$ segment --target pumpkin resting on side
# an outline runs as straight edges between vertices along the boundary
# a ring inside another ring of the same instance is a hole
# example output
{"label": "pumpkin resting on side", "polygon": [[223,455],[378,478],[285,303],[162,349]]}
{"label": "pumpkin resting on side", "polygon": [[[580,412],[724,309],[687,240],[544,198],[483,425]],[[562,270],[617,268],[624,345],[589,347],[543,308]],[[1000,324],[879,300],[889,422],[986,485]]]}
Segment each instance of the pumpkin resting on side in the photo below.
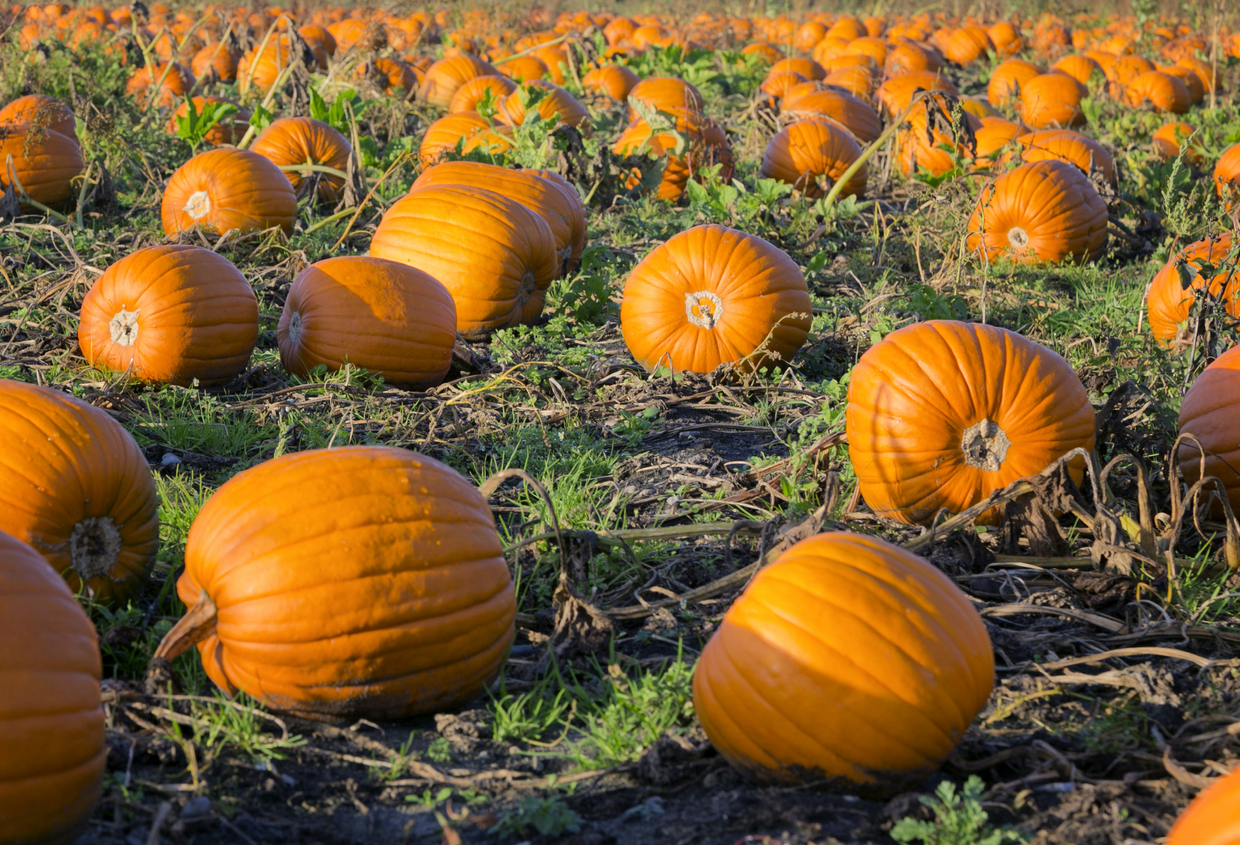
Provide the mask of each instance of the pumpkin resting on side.
{"label": "pumpkin resting on side", "polygon": [[[773,137],[767,146],[761,164],[760,175],[790,184],[810,198],[822,196],[861,155],[861,148],[851,134],[840,124],[825,118],[812,118],[788,124]],[[868,176],[867,168],[863,164],[841,191],[841,196],[863,197]]]}
{"label": "pumpkin resting on side", "polygon": [[412,389],[423,389],[440,384],[450,368],[456,330],[456,309],[450,293],[438,281],[420,270],[389,260],[363,256],[348,256],[323,260],[304,269],[291,284],[277,332],[282,364],[291,374],[304,375],[320,364],[335,372],[347,362],[378,374],[389,382]]}
{"label": "pumpkin resting on side", "polygon": [[[869,349],[851,372],[845,423],[850,457],[864,500],[877,515],[912,524],[929,524],[942,509],[958,514],[1018,479],[1037,474],[1075,448],[1093,449],[1095,416],[1084,387],[1066,361],[1053,351],[1008,330],[980,324],[933,320],[902,328]],[[1084,463],[1078,456],[1069,465],[1072,477],[1080,482]],[[1000,514],[991,510],[978,521],[995,524]]]}
{"label": "pumpkin resting on side", "polygon": [[756,781],[791,783],[826,779],[851,792],[889,794],[921,781],[945,760],[988,699],[995,681],[992,647],[984,623],[968,599],[949,578],[924,559],[875,537],[842,532],[821,534],[796,543],[757,575],[730,609],[702,653],[693,677],[694,708],[709,738],[728,762]]}
{"label": "pumpkin resting on side", "polygon": [[805,340],[810,327],[812,308],[805,279],[799,267],[782,251],[760,238],[718,225],[703,225],[681,232],[650,253],[629,275],[622,295],[621,324],[624,339],[635,359],[649,371],[663,365],[677,372],[709,373],[722,364],[747,360],[753,368],[777,361],[789,362]]}
{"label": "pumpkin resting on side", "polygon": [[101,662],[95,629],[66,585],[33,548],[0,531],[0,749],[0,842],[45,845],[70,845],[81,834],[100,795],[106,757],[104,715],[100,705]]}
{"label": "pumpkin resting on side", "polygon": [[270,124],[254,141],[251,151],[269,160],[283,172],[296,192],[302,185],[318,178],[317,196],[325,202],[336,202],[344,183],[344,177],[323,172],[290,170],[285,168],[300,165],[312,165],[328,167],[346,173],[353,148],[341,133],[326,123],[306,117],[280,118]]}
{"label": "pumpkin resting on side", "polygon": [[146,459],[131,435],[106,413],[64,393],[16,381],[0,380],[0,529],[31,545],[67,580],[74,594],[83,590],[105,605],[122,603],[142,588],[154,564],[159,541],[158,498]]}
{"label": "pumpkin resting on side", "polygon": [[291,234],[297,214],[297,200],[290,181],[280,169],[267,158],[247,150],[220,148],[198,154],[181,166],[170,179],[162,199],[161,218],[165,236],[199,227],[215,235],[222,235],[230,231],[256,231],[278,226]]}
{"label": "pumpkin resting on side", "polygon": [[203,385],[222,384],[245,372],[259,332],[257,298],[246,279],[229,260],[205,248],[187,245],[167,245],[140,249],[110,266],[89,290],[81,309],[77,342],[89,364],[126,372],[143,381],[188,386],[196,381]]}
{"label": "pumpkin resting on side", "polygon": [[417,453],[390,447],[351,446],[285,455],[241,473],[224,484],[203,507],[190,530],[178,594],[190,610],[164,640],[155,656],[169,659],[196,644],[209,678],[230,695],[242,690],[272,708],[317,718],[396,719],[452,708],[480,692],[498,674],[515,635],[515,594],[492,515],[480,491],[453,469]]}

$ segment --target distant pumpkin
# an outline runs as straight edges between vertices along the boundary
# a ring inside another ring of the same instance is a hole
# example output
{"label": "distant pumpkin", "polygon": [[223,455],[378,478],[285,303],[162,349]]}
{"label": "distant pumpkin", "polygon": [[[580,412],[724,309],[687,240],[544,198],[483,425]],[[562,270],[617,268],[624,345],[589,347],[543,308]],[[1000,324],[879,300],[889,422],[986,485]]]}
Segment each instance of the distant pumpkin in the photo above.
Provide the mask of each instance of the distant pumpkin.
{"label": "distant pumpkin", "polygon": [[[789,124],[779,131],[767,145],[760,167],[760,174],[765,178],[772,178],[791,185],[811,198],[823,195],[861,155],[861,148],[851,134],[839,124],[824,118],[812,118]],[[842,190],[841,196],[864,196],[868,172],[863,164]]]}
{"label": "distant pumpkin", "polygon": [[[1209,294],[1221,300],[1227,313],[1234,318],[1240,315],[1240,275],[1231,256],[1233,241],[1229,232],[1219,236],[1198,241],[1186,246],[1173,256],[1153,278],[1147,296],[1147,306],[1150,329],[1161,346],[1171,346],[1177,339],[1198,293],[1207,287],[1206,279],[1201,275],[1201,268],[1208,264],[1222,271],[1211,276],[1208,285]],[[1191,282],[1185,288],[1180,271],[1181,265],[1191,273]]]}
{"label": "distant pumpkin", "polygon": [[275,120],[256,138],[250,148],[252,152],[262,156],[281,169],[295,191],[300,190],[302,184],[318,179],[317,193],[319,198],[330,203],[338,200],[345,179],[334,174],[313,171],[301,172],[284,168],[300,165],[314,165],[327,167],[347,173],[352,150],[351,144],[340,132],[326,123],[306,117],[290,117]]}

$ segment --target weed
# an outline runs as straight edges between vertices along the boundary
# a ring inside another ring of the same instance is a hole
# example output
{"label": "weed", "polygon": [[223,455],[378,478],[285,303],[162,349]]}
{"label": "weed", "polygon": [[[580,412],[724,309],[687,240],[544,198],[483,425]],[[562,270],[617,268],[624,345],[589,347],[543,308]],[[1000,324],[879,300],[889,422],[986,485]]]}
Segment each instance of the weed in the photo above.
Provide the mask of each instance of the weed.
{"label": "weed", "polygon": [[568,807],[560,796],[552,794],[544,797],[532,796],[525,798],[516,811],[502,817],[495,827],[495,834],[502,836],[522,836],[534,832],[544,836],[558,836],[568,833],[577,833],[580,829],[580,817]]}
{"label": "weed", "polygon": [[956,785],[950,781],[942,781],[936,789],[934,797],[920,796],[919,800],[933,811],[935,818],[932,822],[904,818],[891,829],[891,838],[900,843],[911,843],[919,841],[925,845],[1001,845],[1006,842],[1019,843],[1027,841],[1023,835],[1013,831],[991,829],[989,818],[981,803],[981,797],[986,785],[974,774],[966,782],[962,791],[958,794]]}
{"label": "weed", "polygon": [[438,737],[429,744],[426,753],[427,758],[436,763],[444,764],[450,762],[454,759],[449,742],[445,737]]}

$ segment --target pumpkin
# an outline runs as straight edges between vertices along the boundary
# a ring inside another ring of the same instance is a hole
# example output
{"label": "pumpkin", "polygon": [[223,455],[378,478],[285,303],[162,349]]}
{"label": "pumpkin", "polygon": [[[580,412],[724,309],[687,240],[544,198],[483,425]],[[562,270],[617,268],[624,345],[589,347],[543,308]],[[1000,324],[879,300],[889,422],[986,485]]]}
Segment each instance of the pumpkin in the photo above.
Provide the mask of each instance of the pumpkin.
{"label": "pumpkin", "polygon": [[1178,114],[1187,112],[1191,105],[1190,93],[1184,82],[1172,75],[1158,71],[1150,71],[1135,78],[1123,88],[1123,95],[1126,102],[1134,108],[1147,107],[1157,111],[1163,111]]}
{"label": "pumpkin", "polygon": [[975,146],[973,162],[974,169],[988,168],[997,162],[996,155],[1014,141],[1022,132],[1022,128],[1017,124],[998,118],[983,118],[981,127],[974,132]]}
{"label": "pumpkin", "polygon": [[448,107],[449,113],[468,112],[475,112],[479,103],[489,90],[493,107],[497,110],[501,107],[504,99],[516,89],[517,85],[507,77],[495,75],[474,77],[458,89]]}
{"label": "pumpkin", "polygon": [[582,79],[582,83],[585,88],[596,91],[618,101],[625,102],[634,87],[640,82],[640,78],[632,71],[625,66],[610,64],[599,68],[591,69]]}
{"label": "pumpkin", "polygon": [[784,72],[793,72],[798,73],[810,80],[820,80],[825,78],[826,72],[822,66],[812,59],[800,58],[785,58],[777,61],[769,68],[768,75]]}
{"label": "pumpkin", "polygon": [[1216,69],[1208,62],[1193,56],[1180,57],[1176,62],[1176,66],[1192,71],[1198,78],[1201,84],[1203,93],[1211,93],[1220,85]]}
{"label": "pumpkin", "polygon": [[580,102],[564,89],[550,82],[543,80],[533,80],[518,86],[504,101],[496,119],[515,127],[522,125],[526,120],[528,104],[537,96],[536,91],[543,93],[534,108],[545,120],[578,126],[589,117],[589,112]]}
{"label": "pumpkin", "polygon": [[1240,766],[1227,775],[1219,778],[1199,794],[1174,824],[1166,840],[1166,845],[1237,845],[1240,841]]}
{"label": "pumpkin", "polygon": [[1181,122],[1172,122],[1164,125],[1152,134],[1152,144],[1156,153],[1165,161],[1169,161],[1183,154],[1185,162],[1194,168],[1201,169],[1205,167],[1205,159],[1197,141],[1189,142],[1196,132],[1196,128],[1190,124]]}
{"label": "pumpkin", "polygon": [[161,645],[158,656],[172,656],[196,644],[208,677],[230,696],[242,690],[272,708],[314,718],[395,719],[450,709],[474,697],[498,675],[515,634],[515,595],[491,512],[479,491],[452,468],[417,453],[392,447],[351,446],[286,455],[242,472],[220,487],[201,510],[190,529],[178,594],[190,609]]}
{"label": "pumpkin", "polygon": [[579,263],[586,241],[586,210],[576,190],[566,182],[551,180],[535,170],[515,170],[477,162],[461,161],[443,163],[425,170],[414,183],[413,189],[433,185],[452,184],[489,189],[515,200],[541,216],[551,229],[564,274],[573,271]]}
{"label": "pumpkin", "polygon": [[[214,146],[230,145],[239,142],[248,131],[250,115],[249,110],[239,107],[237,103],[227,99],[213,96],[194,96],[191,101],[200,116],[208,103],[237,106],[237,110],[214,125],[204,137],[205,141]],[[189,104],[183,101],[177,108],[169,120],[167,127],[170,134],[176,134],[178,130],[178,119],[187,117],[189,113]]]}
{"label": "pumpkin", "polygon": [[1086,92],[1081,83],[1064,73],[1052,72],[1034,77],[1025,83],[1021,92],[1021,118],[1026,125],[1033,129],[1041,129],[1053,127],[1066,128],[1083,124],[1086,119],[1079,103]]}
{"label": "pumpkin", "polygon": [[795,50],[802,53],[809,53],[827,34],[827,27],[819,21],[807,21],[798,28],[793,37],[792,45]]}
{"label": "pumpkin", "polygon": [[504,77],[514,81],[514,89],[518,83],[546,78],[551,75],[548,65],[541,59],[533,55],[525,55],[503,61],[497,65],[498,70]]}
{"label": "pumpkin", "polygon": [[1226,149],[1216,163],[1213,174],[1217,194],[1223,201],[1226,208],[1230,210],[1234,202],[1240,199],[1240,142]]}
{"label": "pumpkin", "polygon": [[977,26],[962,26],[939,31],[940,36],[937,42],[945,58],[957,65],[968,65],[985,56],[988,51],[994,52],[994,47],[985,29]]}
{"label": "pumpkin", "polygon": [[1120,89],[1124,88],[1141,75],[1155,70],[1154,64],[1148,60],[1134,55],[1121,55],[1108,66],[1104,64],[1103,69],[1108,81],[1115,84]]}
{"label": "pumpkin", "polygon": [[221,82],[230,83],[237,81],[238,66],[242,56],[237,50],[231,48],[221,41],[201,48],[191,59],[191,71],[194,77],[205,80],[212,75]]}
{"label": "pumpkin", "polygon": [[1024,39],[1017,25],[1006,21],[994,24],[986,30],[997,56],[1002,59],[1007,59],[1021,52],[1025,46]]}
{"label": "pumpkin", "polygon": [[1190,441],[1182,442],[1176,457],[1186,480],[1190,485],[1200,480],[1201,450],[1205,452],[1205,475],[1221,481],[1233,510],[1240,514],[1240,475],[1235,468],[1240,467],[1240,452],[1235,435],[1236,427],[1237,390],[1240,386],[1240,347],[1233,347],[1212,362],[1197,378],[1184,397],[1179,414],[1179,434],[1192,434],[1201,445]]}
{"label": "pumpkin", "polygon": [[769,74],[764,80],[760,87],[760,92],[767,95],[767,104],[773,108],[779,108],[782,100],[791,89],[809,81],[799,73],[786,71],[774,74]]}
{"label": "pumpkin", "polygon": [[968,225],[967,248],[993,262],[1001,257],[1022,263],[1075,261],[1082,262],[1097,260],[1105,250],[1107,239],[1107,206],[1089,180],[1077,167],[1055,159],[1025,163],[1000,177],[982,191]]}
{"label": "pumpkin", "polygon": [[199,227],[213,234],[222,235],[233,230],[248,231],[261,230],[277,226],[291,233],[297,213],[297,200],[290,181],[280,169],[268,159],[252,151],[221,147],[198,154],[181,166],[170,179],[162,199],[161,218],[165,234],[169,235]]}
{"label": "pumpkin", "polygon": [[[638,120],[641,116],[632,104],[639,101],[647,110],[669,112],[673,109],[704,113],[705,107],[703,97],[695,86],[678,78],[668,77],[650,77],[640,81],[630,90],[628,99],[629,107],[629,121]],[[802,74],[808,78],[815,78],[807,74]],[[776,72],[773,68],[771,74]]]}
{"label": "pumpkin", "polygon": [[[73,181],[85,169],[81,151],[76,141],[50,129],[31,127],[25,124],[0,125],[0,190],[4,193],[18,188],[13,181],[14,176],[27,197],[48,207],[62,207],[77,197]],[[35,209],[24,201],[21,208],[28,213]]]}
{"label": "pumpkin", "polygon": [[916,72],[927,72],[936,73],[943,68],[942,58],[934,51],[912,41],[900,41],[888,51],[883,67],[885,75],[890,79]]}
{"label": "pumpkin", "polygon": [[501,152],[505,143],[511,147],[511,128],[504,126],[494,126],[477,112],[468,111],[450,114],[432,123],[427,129],[419,148],[419,157],[424,167],[432,165],[441,159],[446,152],[454,151],[459,142],[466,153],[474,139],[480,139],[484,144],[499,146]]}
{"label": "pumpkin", "polygon": [[30,546],[0,531],[0,690],[0,746],[5,750],[0,762],[0,842],[69,845],[82,833],[101,793],[106,756],[104,715],[99,703],[101,662],[95,629],[62,579],[48,567],[46,561]]}
{"label": "pumpkin", "polygon": [[[1182,249],[1168,261],[1152,280],[1147,296],[1147,305],[1150,328],[1156,340],[1165,347],[1172,347],[1179,338],[1181,327],[1185,325],[1196,297],[1194,292],[1206,288],[1206,281],[1200,273],[1203,265],[1208,264],[1223,271],[1211,276],[1208,288],[1209,294],[1222,300],[1227,313],[1233,317],[1240,315],[1240,274],[1236,270],[1237,259],[1231,256],[1232,238],[1228,232],[1220,236],[1197,241]],[[1193,275],[1189,288],[1185,288],[1179,267],[1189,268]]]}
{"label": "pumpkin", "polygon": [[1047,160],[1059,160],[1076,166],[1088,176],[1096,174],[1097,178],[1113,186],[1117,186],[1117,174],[1112,156],[1095,140],[1075,131],[1062,129],[1047,129],[1020,135],[1017,140],[1021,148],[1021,157],[1024,162],[1031,162]]}
{"label": "pumpkin", "polygon": [[951,171],[957,164],[957,158],[968,160],[972,158],[976,147],[975,132],[981,128],[980,120],[959,106],[959,101],[940,93],[935,93],[921,99],[898,131],[895,144],[894,155],[904,175],[909,176],[921,171],[937,176]]}
{"label": "pumpkin", "polygon": [[745,361],[748,367],[790,361],[807,337],[813,312],[804,275],[787,254],[759,237],[716,225],[701,225],[679,233],[654,250],[633,269],[624,286],[621,304],[621,327],[625,343],[639,364],[651,371],[661,366],[676,372],[710,373],[721,365]]}
{"label": "pumpkin", "polygon": [[130,79],[126,87],[127,93],[136,100],[145,103],[151,84],[160,83],[160,92],[155,104],[161,107],[167,107],[179,102],[195,88],[196,80],[190,69],[178,63],[173,63],[171,67],[154,65],[154,74],[146,67],[139,68]]}
{"label": "pumpkin", "polygon": [[820,781],[853,794],[888,795],[916,785],[943,763],[987,701],[994,685],[993,651],[986,626],[970,601],[949,577],[922,558],[876,537],[831,531],[795,543],[772,564],[761,569],[725,615],[697,662],[693,680],[694,710],[712,744],[730,764],[755,781],[785,783]]}
{"label": "pumpkin", "polygon": [[207,249],[183,244],[142,248],[111,265],[89,290],[81,309],[77,341],[89,365],[129,373],[141,381],[189,386],[196,381],[205,386],[225,383],[245,372],[258,335],[258,305],[254,292],[242,274],[227,259]]}
{"label": "pumpkin", "polygon": [[336,202],[345,180],[337,175],[311,171],[304,173],[284,168],[305,164],[325,166],[347,173],[352,147],[342,134],[326,123],[306,117],[293,117],[276,119],[256,138],[250,148],[252,152],[262,156],[281,169],[296,192],[304,183],[308,183],[318,176],[318,197],[327,202]]}
{"label": "pumpkin", "polygon": [[[728,139],[722,128],[702,114],[672,107],[670,115],[676,118],[676,130],[689,143],[682,156],[673,154],[678,139],[669,132],[653,133],[647,123],[640,119],[630,124],[613,145],[614,154],[620,156],[633,156],[647,154],[667,159],[657,191],[658,198],[673,201],[680,199],[690,176],[699,177],[705,167],[720,164],[719,178],[726,184],[731,182],[734,161]],[[636,188],[641,180],[634,178],[626,187]]]}
{"label": "pumpkin", "polygon": [[23,124],[56,132],[72,140],[77,141],[75,116],[70,108],[59,101],[47,96],[33,94],[17,98],[0,109],[0,126],[13,126]]}
{"label": "pumpkin", "polygon": [[827,36],[814,46],[811,55],[813,60],[825,68],[829,62],[842,55],[851,42],[842,38]]}
{"label": "pumpkin", "polygon": [[992,73],[987,90],[988,103],[996,107],[1003,107],[1019,101],[1021,89],[1025,83],[1042,73],[1037,66],[1021,59],[1009,59],[996,67]]}
{"label": "pumpkin", "polygon": [[[313,24],[309,24],[298,28],[298,34],[313,48],[316,44],[322,47],[324,54],[328,57],[333,57],[339,48],[335,36],[325,27]],[[325,66],[320,65],[320,70],[328,70]]]}
{"label": "pumpkin", "polygon": [[757,42],[745,46],[741,50],[741,55],[758,55],[768,63],[773,64],[783,59],[784,55],[783,50],[768,42]]}
{"label": "pumpkin", "polygon": [[882,38],[866,36],[851,41],[844,51],[843,57],[855,56],[868,58],[872,63],[875,69],[881,68],[885,62],[889,49],[887,42]]}
{"label": "pumpkin", "polygon": [[456,303],[458,331],[468,339],[482,339],[497,329],[532,323],[542,311],[548,286],[559,274],[562,266],[551,229],[539,215],[516,201],[491,190],[460,185],[429,185],[412,191],[385,212],[369,246],[371,256],[398,261],[426,272],[446,286]]}
{"label": "pumpkin", "polygon": [[831,71],[824,81],[825,85],[843,90],[858,98],[869,99],[878,83],[877,72],[868,66],[862,65],[855,65],[848,67]]}
{"label": "pumpkin", "polygon": [[154,564],[159,541],[158,502],[153,481],[145,459],[131,435],[103,411],[59,391],[0,378],[0,529],[33,546],[68,582],[73,593],[83,591],[104,604],[122,604],[142,588]]}
{"label": "pumpkin", "polygon": [[799,119],[818,117],[830,118],[845,127],[862,145],[876,141],[883,131],[882,122],[877,112],[858,97],[841,90],[829,88],[799,97],[794,104],[783,104],[786,115]]}
{"label": "pumpkin", "polygon": [[456,91],[464,84],[477,76],[490,75],[500,75],[499,71],[489,63],[470,54],[461,54],[442,59],[432,64],[426,72],[417,95],[417,99],[442,108],[448,108]]}
{"label": "pumpkin", "polygon": [[[962,512],[1018,479],[1037,474],[1074,448],[1093,449],[1095,418],[1086,391],[1066,361],[1056,353],[1007,329],[973,323],[934,320],[903,327],[870,348],[851,372],[846,417],[849,454],[862,497],[877,515],[910,524],[929,525],[940,511]],[[1078,457],[1069,464],[1073,479],[1081,481],[1084,462]],[[992,509],[979,521],[996,524],[1000,514]]]}
{"label": "pumpkin", "polygon": [[[767,143],[760,172],[767,179],[775,179],[793,186],[809,197],[822,196],[861,155],[861,147],[849,132],[831,119],[811,118],[787,125]],[[865,196],[868,173],[863,164],[841,192],[842,196]]]}
{"label": "pumpkin", "polygon": [[879,88],[876,96],[882,112],[892,119],[902,114],[912,103],[919,90],[932,91],[943,91],[959,97],[959,92],[954,83],[948,78],[932,71],[918,71],[887,79]]}
{"label": "pumpkin", "polygon": [[333,372],[342,369],[346,362],[381,375],[387,382],[412,389],[425,389],[442,383],[451,363],[456,331],[456,309],[451,294],[436,279],[413,267],[380,258],[350,256],[326,259],[304,269],[292,282],[277,331],[281,360],[288,373],[303,376],[321,364]]}
{"label": "pumpkin", "polygon": [[1102,74],[1102,68],[1096,61],[1088,57],[1074,54],[1062,57],[1052,65],[1052,70],[1067,74],[1083,85],[1089,85],[1095,73]]}

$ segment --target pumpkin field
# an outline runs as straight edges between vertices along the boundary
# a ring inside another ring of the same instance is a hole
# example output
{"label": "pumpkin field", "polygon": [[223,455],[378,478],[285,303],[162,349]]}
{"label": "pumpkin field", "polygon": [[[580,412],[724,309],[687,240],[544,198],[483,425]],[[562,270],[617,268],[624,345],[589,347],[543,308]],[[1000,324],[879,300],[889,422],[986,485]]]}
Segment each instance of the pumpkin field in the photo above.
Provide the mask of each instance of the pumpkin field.
{"label": "pumpkin field", "polygon": [[133,1],[130,6],[0,4],[0,845],[430,845],[575,843],[579,845],[1240,845],[1240,10],[1224,0],[750,3],[457,0],[358,7]]}

